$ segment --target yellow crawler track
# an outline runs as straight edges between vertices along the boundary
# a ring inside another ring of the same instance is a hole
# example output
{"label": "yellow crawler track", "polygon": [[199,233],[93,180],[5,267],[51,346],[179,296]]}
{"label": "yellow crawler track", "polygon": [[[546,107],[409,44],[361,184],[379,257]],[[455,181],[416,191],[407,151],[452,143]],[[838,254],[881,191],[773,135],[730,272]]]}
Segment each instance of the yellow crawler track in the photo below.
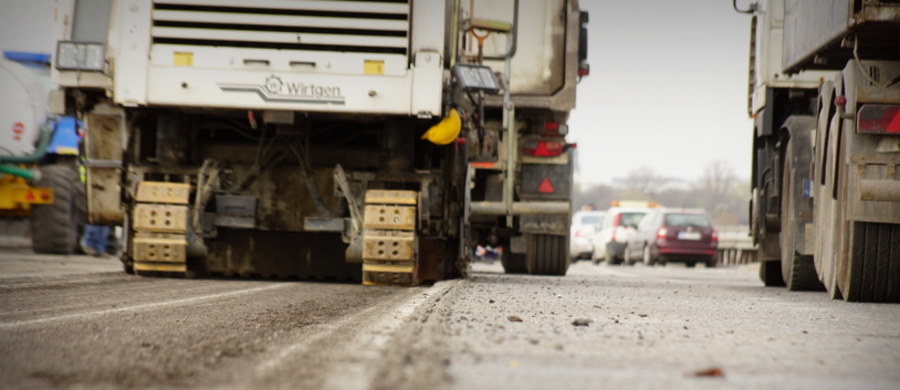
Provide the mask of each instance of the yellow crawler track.
{"label": "yellow crawler track", "polygon": [[386,190],[367,190],[363,218],[363,285],[405,285],[418,285],[417,270],[418,247],[416,233],[416,224],[418,193],[414,191]]}
{"label": "yellow crawler track", "polygon": [[130,255],[134,262],[134,269],[136,273],[161,272],[184,275],[187,271],[186,259],[187,243],[186,239],[190,185],[182,183],[174,183],[145,181],[138,184],[136,199],[137,203],[132,211],[132,227],[134,232]]}

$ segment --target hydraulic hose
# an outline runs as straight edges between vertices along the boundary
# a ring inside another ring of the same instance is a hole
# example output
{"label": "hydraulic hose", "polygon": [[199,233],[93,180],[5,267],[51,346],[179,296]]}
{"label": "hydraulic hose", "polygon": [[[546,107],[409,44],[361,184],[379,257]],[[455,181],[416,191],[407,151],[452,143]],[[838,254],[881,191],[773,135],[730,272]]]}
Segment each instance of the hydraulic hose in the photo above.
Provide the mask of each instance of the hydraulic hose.
{"label": "hydraulic hose", "polygon": [[27,180],[31,180],[36,178],[40,175],[37,172],[31,169],[23,168],[16,166],[12,165],[2,164],[0,167],[0,173],[10,174],[11,175],[21,177]]}

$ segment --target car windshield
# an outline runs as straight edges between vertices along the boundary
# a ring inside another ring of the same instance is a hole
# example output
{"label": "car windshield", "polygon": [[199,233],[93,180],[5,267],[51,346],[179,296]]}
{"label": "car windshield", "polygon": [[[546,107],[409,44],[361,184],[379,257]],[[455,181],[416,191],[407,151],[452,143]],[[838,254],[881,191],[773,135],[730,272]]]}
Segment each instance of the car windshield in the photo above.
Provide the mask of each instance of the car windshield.
{"label": "car windshield", "polygon": [[581,219],[581,224],[586,225],[599,225],[603,223],[604,217],[601,215],[586,215],[588,216],[583,216]]}
{"label": "car windshield", "polygon": [[674,227],[681,226],[709,227],[710,225],[709,221],[704,215],[698,214],[667,214],[665,218],[665,225]]}
{"label": "car windshield", "polygon": [[640,222],[643,218],[646,213],[642,212],[624,212],[620,214],[621,216],[621,226],[627,226],[636,227]]}

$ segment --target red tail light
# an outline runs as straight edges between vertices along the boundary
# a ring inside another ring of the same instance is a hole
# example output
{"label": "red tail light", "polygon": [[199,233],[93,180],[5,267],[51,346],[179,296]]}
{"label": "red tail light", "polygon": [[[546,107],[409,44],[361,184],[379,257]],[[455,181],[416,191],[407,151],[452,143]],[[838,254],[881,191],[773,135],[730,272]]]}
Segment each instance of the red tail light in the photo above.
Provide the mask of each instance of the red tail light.
{"label": "red tail light", "polygon": [[529,141],[524,143],[522,148],[524,154],[536,157],[554,157],[562,154],[564,147],[563,142],[541,140],[539,141]]}
{"label": "red tail light", "polygon": [[656,236],[658,240],[659,239],[666,239],[668,233],[666,228],[660,228],[657,232]]}
{"label": "red tail light", "polygon": [[872,134],[900,134],[900,105],[863,104],[860,109],[857,116],[857,130],[859,133]]}
{"label": "red tail light", "polygon": [[567,124],[555,122],[545,122],[543,134],[548,137],[559,136],[563,136],[567,135],[569,129]]}
{"label": "red tail light", "polygon": [[713,247],[717,247],[718,243],[718,231],[714,230],[712,230],[711,237],[710,246]]}

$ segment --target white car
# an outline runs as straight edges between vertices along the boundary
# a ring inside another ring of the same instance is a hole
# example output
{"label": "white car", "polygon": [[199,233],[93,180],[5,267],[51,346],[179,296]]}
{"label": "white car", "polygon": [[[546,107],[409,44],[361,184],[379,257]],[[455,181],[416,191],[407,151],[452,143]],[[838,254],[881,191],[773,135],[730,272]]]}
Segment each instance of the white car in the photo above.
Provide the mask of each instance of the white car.
{"label": "white car", "polygon": [[606,261],[610,265],[620,264],[622,261],[626,245],[629,239],[636,231],[637,226],[646,214],[653,209],[650,207],[637,207],[627,206],[625,207],[613,207],[607,210],[606,216],[603,224],[598,233],[594,235],[591,258],[593,263],[597,264],[602,261]]}
{"label": "white car", "polygon": [[578,211],[573,216],[570,228],[570,246],[569,250],[570,258],[574,261],[580,258],[590,258],[593,251],[593,237],[596,233],[604,220],[605,211]]}

